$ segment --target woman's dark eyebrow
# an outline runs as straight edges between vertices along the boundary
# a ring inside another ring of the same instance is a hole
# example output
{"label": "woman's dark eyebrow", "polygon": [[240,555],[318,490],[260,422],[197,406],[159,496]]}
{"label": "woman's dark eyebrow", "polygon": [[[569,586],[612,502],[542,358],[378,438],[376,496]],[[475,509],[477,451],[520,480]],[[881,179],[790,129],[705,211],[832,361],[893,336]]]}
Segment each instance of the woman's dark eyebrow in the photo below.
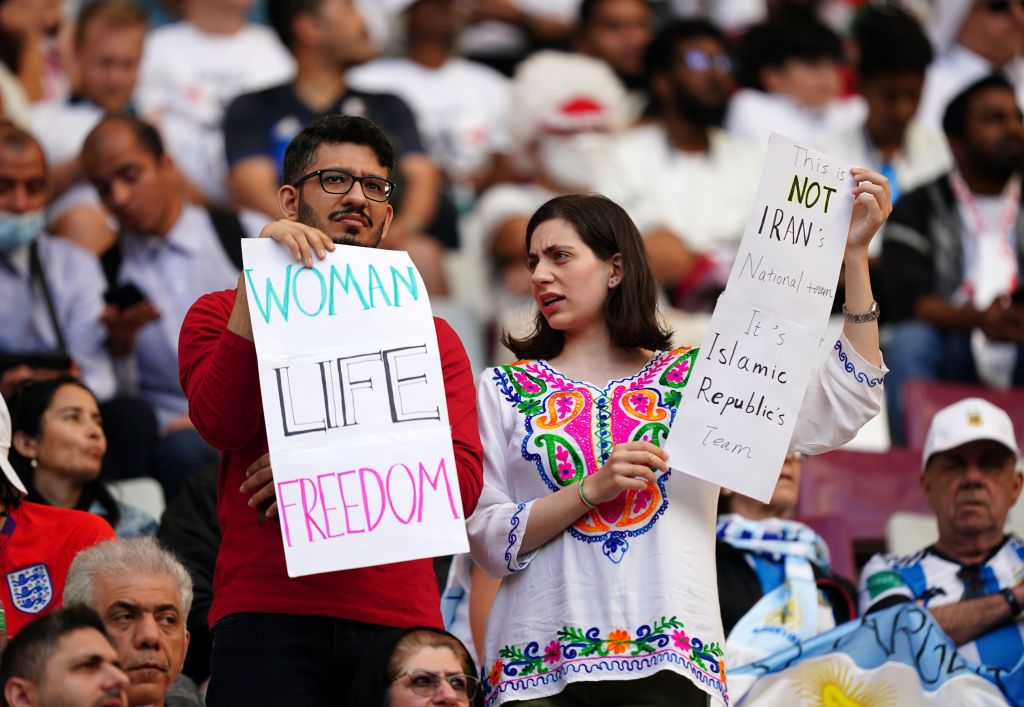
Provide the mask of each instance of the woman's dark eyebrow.
{"label": "woman's dark eyebrow", "polygon": [[556,251],[561,250],[574,251],[573,246],[567,245],[553,244],[544,248],[542,251],[545,254],[549,254]]}

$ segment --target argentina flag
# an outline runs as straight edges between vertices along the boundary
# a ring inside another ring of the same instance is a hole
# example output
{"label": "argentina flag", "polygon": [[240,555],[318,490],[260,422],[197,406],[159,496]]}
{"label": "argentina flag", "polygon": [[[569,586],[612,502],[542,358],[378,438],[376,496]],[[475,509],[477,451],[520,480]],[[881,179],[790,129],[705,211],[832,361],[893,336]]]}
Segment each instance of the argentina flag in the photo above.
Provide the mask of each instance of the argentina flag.
{"label": "argentina flag", "polygon": [[728,679],[732,705],[739,707],[790,705],[840,707],[900,707],[962,705],[985,707],[1000,705],[1024,705],[1024,659],[1011,669],[987,667],[966,662],[957,652],[956,648],[927,611],[914,604],[906,603],[873,613],[770,656],[732,670]]}

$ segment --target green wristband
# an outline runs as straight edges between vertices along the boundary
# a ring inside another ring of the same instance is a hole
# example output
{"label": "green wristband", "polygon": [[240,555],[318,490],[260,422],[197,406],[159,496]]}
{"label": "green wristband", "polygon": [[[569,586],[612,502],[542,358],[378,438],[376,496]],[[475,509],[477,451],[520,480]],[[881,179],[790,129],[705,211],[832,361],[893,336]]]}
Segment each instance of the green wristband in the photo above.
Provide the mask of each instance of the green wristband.
{"label": "green wristband", "polygon": [[588,500],[584,493],[583,486],[586,476],[578,482],[578,490],[579,496],[581,500],[588,508],[596,510],[597,506]]}

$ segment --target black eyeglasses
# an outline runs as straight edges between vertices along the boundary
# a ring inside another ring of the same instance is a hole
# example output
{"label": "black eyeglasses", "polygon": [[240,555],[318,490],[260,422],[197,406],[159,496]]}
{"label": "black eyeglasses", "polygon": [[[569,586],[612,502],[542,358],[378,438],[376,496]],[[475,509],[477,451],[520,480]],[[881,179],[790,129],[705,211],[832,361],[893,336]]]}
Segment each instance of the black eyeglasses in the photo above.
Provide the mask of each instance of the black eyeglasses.
{"label": "black eyeglasses", "polygon": [[360,183],[363,193],[367,199],[383,203],[389,199],[395,188],[395,183],[381,177],[369,176],[358,177],[340,169],[320,169],[305,175],[296,181],[292,186],[298,187],[306,181],[314,177],[318,177],[320,185],[324,192],[337,195],[347,194],[356,182]]}
{"label": "black eyeglasses", "polygon": [[409,676],[409,687],[413,693],[420,696],[429,697],[435,695],[440,688],[442,680],[448,683],[460,700],[464,700],[468,703],[474,699],[479,689],[480,683],[479,679],[470,675],[458,673],[445,674],[443,675],[423,669],[415,669],[396,675],[396,680]]}
{"label": "black eyeglasses", "polygon": [[1013,5],[1021,6],[1021,0],[989,0],[981,5],[988,11],[992,13],[1002,14],[1009,13]]}

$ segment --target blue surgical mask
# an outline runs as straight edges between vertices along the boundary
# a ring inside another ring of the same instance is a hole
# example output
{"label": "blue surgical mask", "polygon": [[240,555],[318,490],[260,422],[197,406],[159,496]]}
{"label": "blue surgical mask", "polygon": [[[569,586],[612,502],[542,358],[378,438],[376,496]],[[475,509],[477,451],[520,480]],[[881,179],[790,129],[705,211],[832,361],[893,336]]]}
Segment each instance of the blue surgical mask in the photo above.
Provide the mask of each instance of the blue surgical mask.
{"label": "blue surgical mask", "polygon": [[4,211],[0,211],[0,252],[10,252],[33,241],[43,229],[45,224],[45,218],[43,210],[39,210],[18,214]]}

